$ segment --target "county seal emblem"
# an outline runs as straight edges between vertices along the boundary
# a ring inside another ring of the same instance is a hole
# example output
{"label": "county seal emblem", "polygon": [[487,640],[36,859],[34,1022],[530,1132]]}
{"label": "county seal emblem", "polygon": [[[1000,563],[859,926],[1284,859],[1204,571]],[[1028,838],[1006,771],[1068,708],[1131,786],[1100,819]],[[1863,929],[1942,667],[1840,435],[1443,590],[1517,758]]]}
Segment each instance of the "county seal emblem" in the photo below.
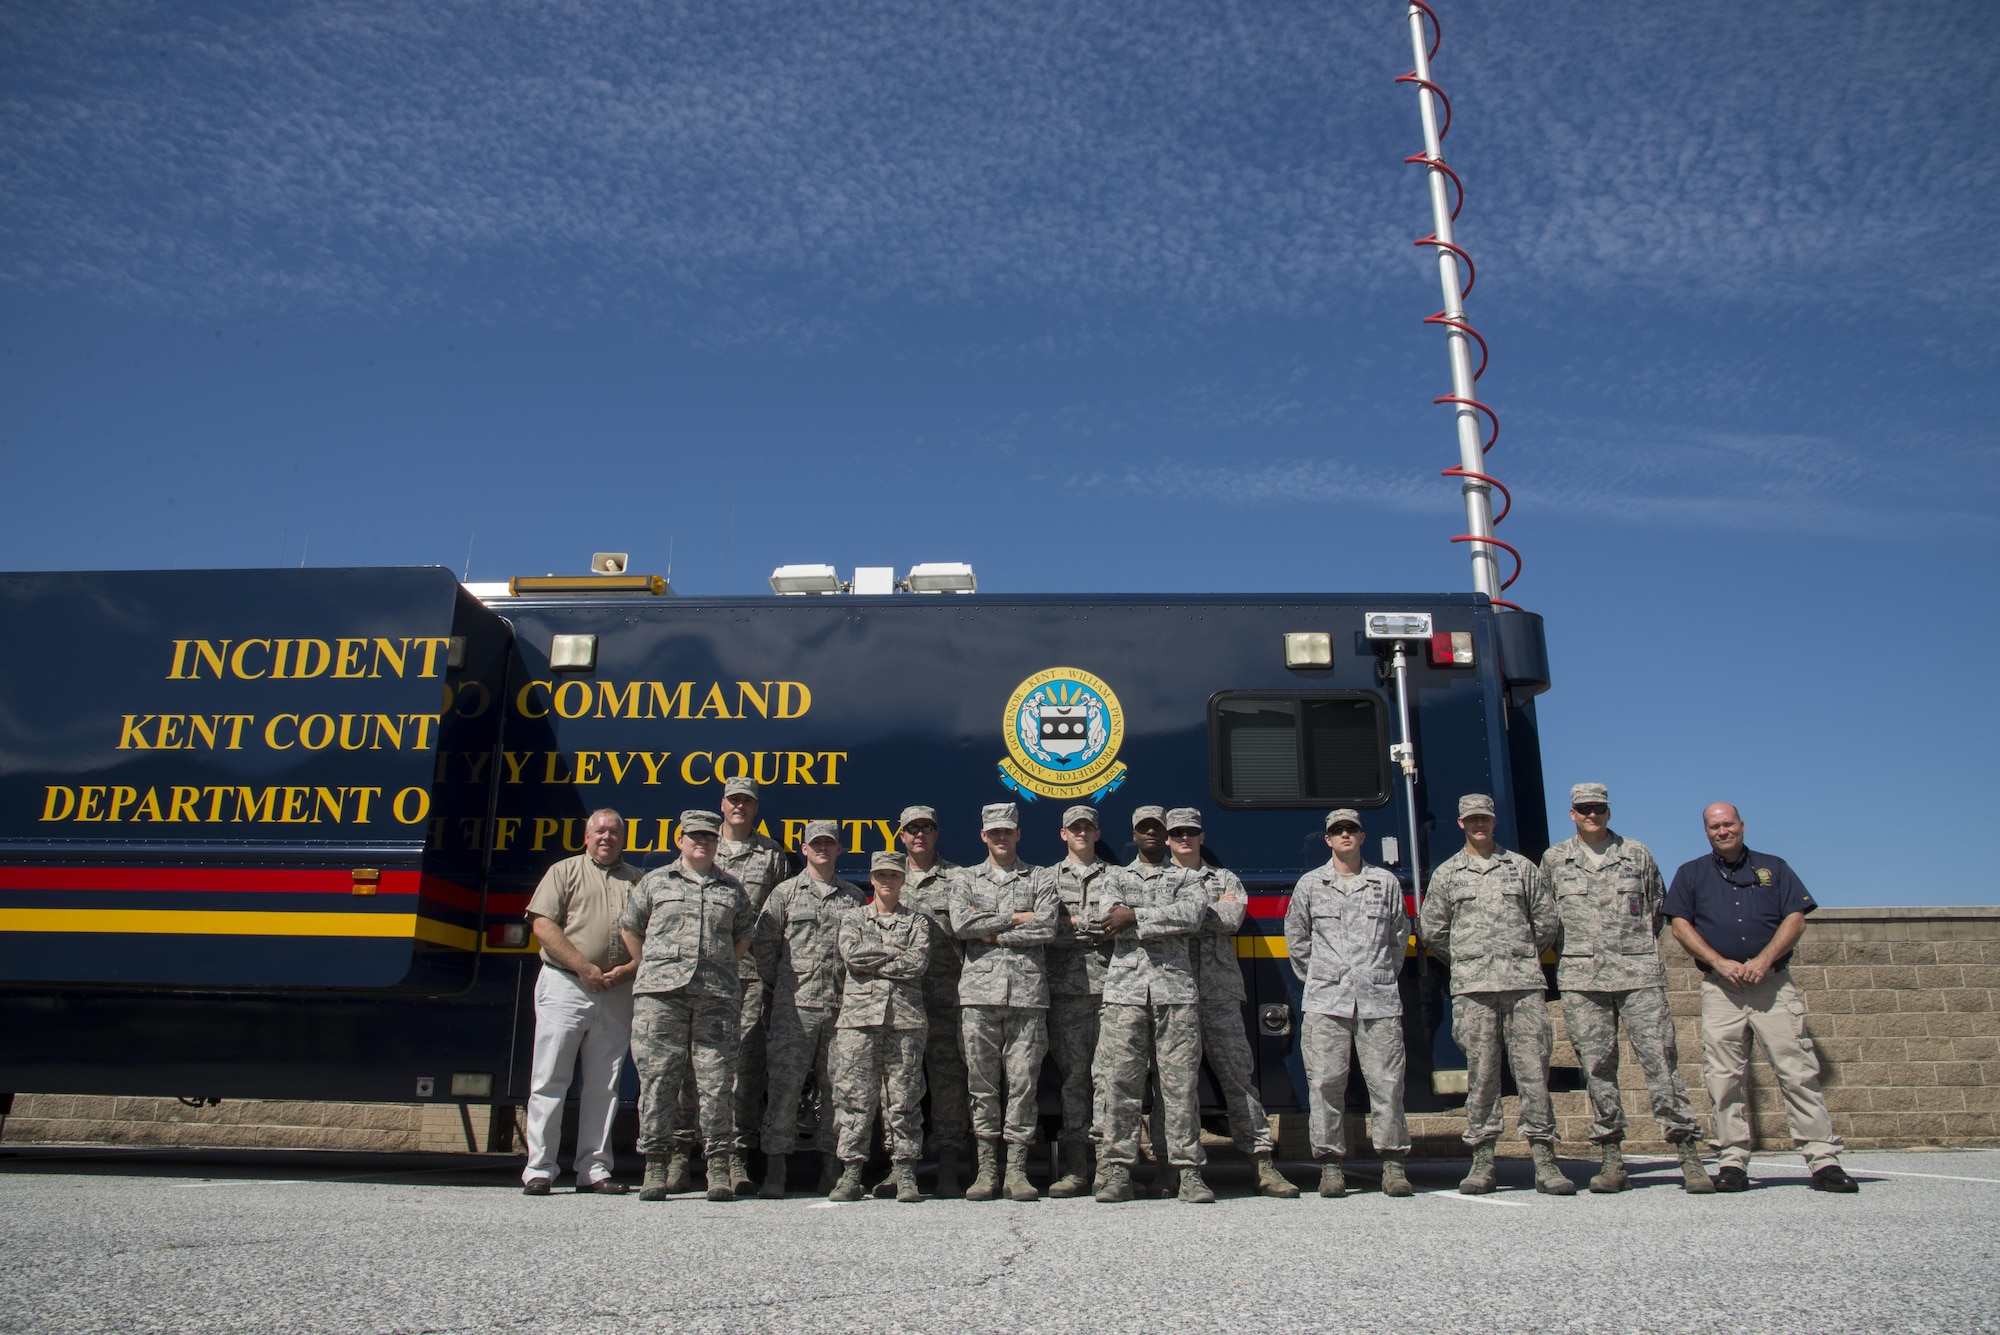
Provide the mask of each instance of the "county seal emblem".
{"label": "county seal emblem", "polygon": [[1124,737],[1124,716],[1116,695],[1103,680],[1078,668],[1056,667],[1037,672],[1021,683],[1008,698],[1003,718],[1003,734],[1009,755],[997,763],[1002,784],[1031,802],[1041,797],[1097,801],[1123,784],[1127,769],[1116,757]]}

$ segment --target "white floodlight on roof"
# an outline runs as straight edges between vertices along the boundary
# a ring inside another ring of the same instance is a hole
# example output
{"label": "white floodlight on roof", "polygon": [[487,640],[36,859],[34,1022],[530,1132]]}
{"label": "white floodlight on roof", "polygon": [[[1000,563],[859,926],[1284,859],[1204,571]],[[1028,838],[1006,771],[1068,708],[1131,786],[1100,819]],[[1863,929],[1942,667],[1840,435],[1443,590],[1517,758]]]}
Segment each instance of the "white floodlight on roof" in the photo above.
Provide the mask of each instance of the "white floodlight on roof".
{"label": "white floodlight on roof", "polygon": [[768,579],[774,594],[793,596],[813,594],[839,594],[844,587],[833,566],[821,564],[794,564],[779,566]]}
{"label": "white floodlight on roof", "polygon": [[902,586],[912,593],[977,593],[976,575],[969,564],[956,562],[918,564],[911,567]]}

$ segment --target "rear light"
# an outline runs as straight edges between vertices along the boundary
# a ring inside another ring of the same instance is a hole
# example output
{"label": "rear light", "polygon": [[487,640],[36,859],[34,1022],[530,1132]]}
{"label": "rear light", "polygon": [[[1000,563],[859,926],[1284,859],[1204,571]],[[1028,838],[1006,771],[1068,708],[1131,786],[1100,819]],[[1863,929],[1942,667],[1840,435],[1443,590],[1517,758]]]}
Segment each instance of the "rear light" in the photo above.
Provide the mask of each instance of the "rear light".
{"label": "rear light", "polygon": [[1434,665],[1447,666],[1468,666],[1474,664],[1472,633],[1464,631],[1437,631],[1431,637],[1431,660]]}
{"label": "rear light", "polygon": [[527,946],[527,927],[522,923],[490,924],[487,936],[488,946],[504,949],[521,949]]}

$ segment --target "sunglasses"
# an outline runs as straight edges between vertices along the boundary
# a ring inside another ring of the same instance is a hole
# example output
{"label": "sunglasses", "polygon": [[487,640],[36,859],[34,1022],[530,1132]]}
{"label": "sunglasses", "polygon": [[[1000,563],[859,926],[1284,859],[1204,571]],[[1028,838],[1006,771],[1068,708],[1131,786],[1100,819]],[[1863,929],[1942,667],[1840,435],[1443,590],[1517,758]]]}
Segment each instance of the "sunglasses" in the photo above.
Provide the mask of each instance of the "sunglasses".
{"label": "sunglasses", "polygon": [[914,823],[903,827],[904,832],[919,835],[936,833],[938,828],[934,823]]}
{"label": "sunglasses", "polygon": [[1608,814],[1609,809],[1608,804],[1590,803],[1574,805],[1573,809],[1578,815],[1595,816]]}
{"label": "sunglasses", "polygon": [[1202,830],[1182,828],[1168,831],[1167,837],[1171,839],[1189,839],[1201,836]]}
{"label": "sunglasses", "polygon": [[1344,823],[1332,827],[1329,832],[1334,835],[1359,835],[1363,833],[1361,827]]}

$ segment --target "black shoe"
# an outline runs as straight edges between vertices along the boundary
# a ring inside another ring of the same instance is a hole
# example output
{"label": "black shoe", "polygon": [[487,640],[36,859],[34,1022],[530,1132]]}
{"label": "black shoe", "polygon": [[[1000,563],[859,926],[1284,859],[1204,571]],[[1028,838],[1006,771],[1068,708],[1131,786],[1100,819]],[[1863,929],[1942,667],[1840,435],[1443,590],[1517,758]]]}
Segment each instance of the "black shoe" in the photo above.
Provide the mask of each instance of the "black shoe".
{"label": "black shoe", "polygon": [[1732,1165],[1725,1165],[1719,1169],[1715,1180],[1716,1190],[1724,1193],[1741,1192],[1749,1190],[1749,1182],[1745,1169]]}
{"label": "black shoe", "polygon": [[544,1177],[535,1177],[526,1182],[523,1187],[523,1194],[530,1196],[548,1196],[551,1192],[551,1180]]}
{"label": "black shoe", "polygon": [[1812,1173],[1811,1186],[1812,1190],[1845,1194],[1859,1193],[1859,1185],[1837,1163],[1828,1165]]}
{"label": "black shoe", "polygon": [[576,1187],[577,1194],[594,1194],[617,1195],[627,1194],[629,1189],[627,1185],[607,1177],[592,1182],[580,1184]]}

